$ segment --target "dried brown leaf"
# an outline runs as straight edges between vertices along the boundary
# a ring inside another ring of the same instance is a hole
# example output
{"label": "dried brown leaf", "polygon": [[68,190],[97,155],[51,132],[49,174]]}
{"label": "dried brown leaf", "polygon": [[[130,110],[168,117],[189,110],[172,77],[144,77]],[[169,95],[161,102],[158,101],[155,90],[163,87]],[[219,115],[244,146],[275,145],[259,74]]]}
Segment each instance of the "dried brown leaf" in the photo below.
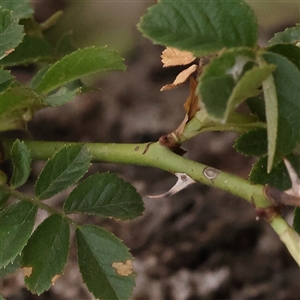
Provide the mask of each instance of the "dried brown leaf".
{"label": "dried brown leaf", "polygon": [[179,73],[172,84],[168,84],[164,86],[159,90],[161,91],[168,90],[176,88],[177,86],[183,83],[188,79],[191,74],[195,72],[198,68],[198,67],[195,63],[188,68]]}
{"label": "dried brown leaf", "polygon": [[190,79],[190,94],[188,98],[184,104],[184,108],[188,117],[188,121],[193,118],[197,111],[200,110],[199,103],[199,99],[196,93],[197,84],[198,84],[197,80],[195,79],[191,76]]}
{"label": "dried brown leaf", "polygon": [[180,65],[186,65],[192,62],[196,59],[192,53],[188,51],[182,51],[175,48],[169,47],[167,47],[162,53],[161,58],[162,64],[163,62],[163,67],[175,66]]}

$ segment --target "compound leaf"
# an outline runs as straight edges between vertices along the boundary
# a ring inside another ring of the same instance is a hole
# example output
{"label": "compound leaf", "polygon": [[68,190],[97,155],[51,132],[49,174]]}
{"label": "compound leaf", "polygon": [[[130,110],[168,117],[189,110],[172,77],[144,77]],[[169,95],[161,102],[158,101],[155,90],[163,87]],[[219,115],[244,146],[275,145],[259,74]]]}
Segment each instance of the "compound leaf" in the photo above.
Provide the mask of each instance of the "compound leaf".
{"label": "compound leaf", "polygon": [[88,288],[93,294],[97,298],[104,300],[114,300],[129,299],[131,295],[134,284],[134,277],[132,263],[132,257],[127,248],[121,241],[112,234],[102,228],[91,225],[84,225],[76,229],[76,237],[78,252],[78,261],[83,280],[86,284]]}
{"label": "compound leaf", "polygon": [[111,217],[124,220],[132,219],[142,214],[144,207],[144,205],[140,195],[136,191],[134,187],[120,178],[116,174],[104,173],[102,174],[94,174],[78,185],[71,193],[65,203],[64,208],[65,213],[86,213],[95,214],[104,217]]}
{"label": "compound leaf", "polygon": [[24,142],[20,142],[19,140],[16,140],[13,145],[11,151],[11,157],[13,165],[13,174],[11,180],[11,184],[13,188],[16,188],[22,186],[27,180],[30,174],[31,170],[31,161],[30,152]]}
{"label": "compound leaf", "polygon": [[51,285],[59,274],[62,272],[67,261],[69,246],[70,231],[68,223],[60,216],[55,213],[43,221],[37,228],[32,235],[23,251],[23,255],[22,266],[29,270],[29,274],[25,278],[25,283],[31,292],[39,294],[49,289]]}
{"label": "compound leaf", "polygon": [[4,267],[14,260],[15,258],[21,251],[27,242],[28,238],[29,238],[34,225],[35,217],[37,211],[37,207],[33,204],[25,201],[23,201],[7,206],[4,210],[0,211],[0,268]]}
{"label": "compound leaf", "polygon": [[98,47],[89,47],[91,48],[80,49],[64,57],[49,68],[36,89],[40,92],[47,93],[67,83],[75,80],[87,75],[94,74],[98,72],[110,70],[124,70],[125,68],[122,58],[116,52],[105,47],[100,48]]}
{"label": "compound leaf", "polygon": [[86,147],[79,145],[71,145],[63,148],[58,152],[47,162],[40,175],[36,183],[35,188],[35,196],[41,200],[47,199],[55,195],[64,190],[81,178],[85,174],[89,167],[91,158]]}
{"label": "compound leaf", "polygon": [[187,50],[199,55],[218,51],[225,47],[230,48],[244,46],[252,47],[256,44],[257,38],[257,22],[254,13],[245,1],[239,0],[225,0],[221,1],[207,0],[197,0],[193,1],[179,0],[162,0],[157,4],[148,9],[148,13],[142,18],[138,26],[139,30],[147,37],[154,41],[155,43],[173,47],[183,50]]}

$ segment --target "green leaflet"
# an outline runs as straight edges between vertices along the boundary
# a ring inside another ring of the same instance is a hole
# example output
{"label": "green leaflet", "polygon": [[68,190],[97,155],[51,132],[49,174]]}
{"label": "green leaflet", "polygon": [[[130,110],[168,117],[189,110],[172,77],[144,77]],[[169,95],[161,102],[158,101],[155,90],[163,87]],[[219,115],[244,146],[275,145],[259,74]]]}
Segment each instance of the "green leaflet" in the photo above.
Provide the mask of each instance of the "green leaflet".
{"label": "green leaflet", "polygon": [[0,210],[2,207],[6,202],[9,198],[10,197],[10,193],[2,190],[1,188],[0,191]]}
{"label": "green leaflet", "polygon": [[133,219],[136,217],[141,215],[144,209],[144,205],[140,195],[136,191],[134,187],[117,176],[118,175],[107,173],[101,174],[94,174],[78,185],[71,193],[65,203],[64,208],[64,212],[68,214],[71,213],[86,213],[95,214],[104,217],[111,217],[123,220]]}
{"label": "green leaflet", "polygon": [[28,150],[26,145],[18,140],[16,140],[11,150],[11,157],[13,165],[13,174],[11,180],[11,184],[13,188],[16,188],[22,186],[27,180],[30,174],[31,170],[31,162],[30,151]]}
{"label": "green leaflet", "polygon": [[53,94],[49,95],[50,96],[46,97],[44,101],[51,107],[60,106],[70,101],[77,95],[81,92],[81,88],[78,88],[74,90],[70,91],[65,87],[61,87],[58,91]]}
{"label": "green leaflet", "polygon": [[[265,105],[265,109],[267,128],[268,152],[268,173],[270,172],[273,166],[275,156],[276,148],[276,143],[278,128],[278,101],[277,97],[275,84],[274,79],[271,73],[262,84],[263,88],[264,97]],[[259,64],[262,68],[268,65],[262,58],[258,57]]]}
{"label": "green leaflet", "polygon": [[28,238],[29,238],[34,225],[35,217],[37,210],[36,206],[28,202],[23,201],[7,206],[4,210],[0,211],[0,268],[4,267],[14,260],[15,258],[21,251],[27,242]]}
{"label": "green leaflet", "polygon": [[266,122],[266,120],[265,105],[263,97],[258,97],[258,96],[256,97],[252,97],[246,100],[246,103],[249,109],[254,116],[258,119],[263,122]]}
{"label": "green leaflet", "polygon": [[15,86],[8,89],[2,93],[0,93],[0,131],[15,129],[24,129],[26,122],[30,120],[36,110],[40,109],[43,105],[39,96],[32,90],[23,86],[24,87],[19,87]]}
{"label": "green leaflet", "polygon": [[278,44],[268,48],[268,51],[276,53],[286,57],[287,58],[293,63],[296,65],[299,70],[300,70],[300,47],[290,44]]}
{"label": "green leaflet", "polygon": [[55,55],[59,57],[62,57],[71,53],[75,51],[76,49],[73,42],[73,33],[71,32],[67,32],[69,33],[66,33],[61,37],[57,43],[55,50]]}
{"label": "green leaflet", "polygon": [[125,70],[125,67],[123,63],[123,59],[116,52],[105,47],[100,48],[98,47],[89,47],[91,48],[80,49],[64,57],[59,61],[52,65],[47,71],[39,84],[36,88],[39,92],[47,93],[67,83],[75,80],[87,75],[94,74],[98,72],[110,70]]}
{"label": "green leaflet", "polygon": [[261,92],[260,88],[262,84],[275,69],[275,65],[266,65],[262,67],[254,67],[246,72],[243,76],[238,82],[233,89],[231,94],[228,100],[226,108],[224,115],[226,121],[231,112],[240,104],[245,100],[251,97],[257,96]]}
{"label": "green leaflet", "polygon": [[39,85],[43,78],[45,74],[46,74],[50,67],[48,64],[47,66],[46,66],[38,71],[32,79],[30,85],[30,87],[33,89],[37,89],[35,88]]}
{"label": "green leaflet", "polygon": [[0,59],[1,59],[9,53],[7,52],[9,52],[20,44],[24,35],[23,30],[23,26],[19,25],[14,19],[12,15],[12,11],[6,10],[0,7]]}
{"label": "green leaflet", "polygon": [[291,44],[296,44],[300,42],[300,23],[299,23],[294,27],[285,29],[283,32],[276,33],[272,39],[268,42],[269,46],[272,46],[278,44],[286,44],[284,43]]}
{"label": "green leaflet", "polygon": [[[300,109],[300,87],[299,83],[300,73],[299,69],[290,61],[286,58],[278,54],[270,52],[266,52],[263,56],[267,63],[276,65],[276,69],[273,73],[274,82],[276,90],[278,105],[278,124],[276,140],[276,149],[275,156],[279,157],[287,155],[293,151],[296,146],[300,141],[300,127],[299,123]],[[266,105],[266,113],[268,116],[268,108]],[[274,126],[274,122],[268,126]]]}
{"label": "green leaflet", "polygon": [[51,281],[55,275],[58,275],[63,272],[64,267],[67,261],[69,247],[70,231],[69,226],[65,220],[59,215],[51,215],[39,225],[32,235],[23,251],[23,255],[22,266],[30,268],[31,274],[25,277],[25,283],[31,292],[40,294],[51,287]]}
{"label": "green leaflet", "polygon": [[218,51],[225,47],[229,48],[245,46],[253,47],[256,43],[257,39],[257,23],[256,18],[251,8],[243,0],[225,0],[221,1],[205,0],[186,1],[186,0],[164,0],[148,9],[148,13],[142,17],[138,27],[141,32],[155,43],[180,49],[187,50],[199,55]]}
{"label": "green leaflet", "polygon": [[251,156],[258,156],[258,157],[266,154],[267,152],[268,143],[267,138],[267,133],[265,129],[257,129],[245,133],[238,138],[236,140],[234,146],[235,149],[240,153]]}
{"label": "green leaflet", "polygon": [[[291,188],[291,181],[285,165],[283,161],[282,161],[273,168],[269,174],[267,171],[267,157],[263,157],[256,162],[253,167],[249,176],[250,181],[256,183],[265,185],[266,184],[277,188],[283,191]],[[300,158],[292,154],[286,157],[290,162],[296,170],[300,170]]]}
{"label": "green leaflet", "polygon": [[43,37],[37,36],[26,35],[23,40],[15,50],[15,51],[0,61],[1,65],[5,66],[26,65],[32,63],[46,61],[50,61],[53,55],[51,48],[49,44]]}
{"label": "green leaflet", "polygon": [[17,1],[2,1],[0,2],[0,6],[4,9],[11,10],[12,12],[13,18],[18,20],[24,18],[28,18],[33,14],[33,10],[28,2],[23,0],[19,0]]}
{"label": "green leaflet", "polygon": [[55,195],[64,190],[81,178],[85,174],[89,167],[91,158],[86,147],[78,145],[71,145],[66,147],[65,147],[55,154],[47,163],[43,169],[36,183],[35,188],[35,196],[41,200],[47,199]]}
{"label": "green leaflet", "polygon": [[2,278],[14,273],[19,269],[21,268],[21,255],[18,255],[14,260],[5,267],[0,268],[0,278]]}
{"label": "green leaflet", "polygon": [[6,70],[0,69],[0,93],[1,93],[7,89],[12,83],[13,81],[13,76],[9,73],[11,72]]}
{"label": "green leaflet", "polygon": [[[91,225],[84,225],[77,228],[76,233],[76,237],[78,253],[78,261],[83,280],[95,297],[104,300],[121,300],[130,298],[134,284],[134,276],[131,263],[132,263],[132,257],[127,248],[121,241],[112,234],[102,228]],[[123,265],[123,271],[121,270]]]}

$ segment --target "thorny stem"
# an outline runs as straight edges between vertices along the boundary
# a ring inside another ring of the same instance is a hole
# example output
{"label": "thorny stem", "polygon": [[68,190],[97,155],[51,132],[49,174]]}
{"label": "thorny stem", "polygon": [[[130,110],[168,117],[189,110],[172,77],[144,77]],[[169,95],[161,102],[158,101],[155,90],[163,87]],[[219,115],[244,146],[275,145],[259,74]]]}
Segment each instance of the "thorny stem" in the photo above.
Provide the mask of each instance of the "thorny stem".
{"label": "thorny stem", "polygon": [[[268,209],[273,205],[267,197],[265,193],[265,186],[258,184],[254,184],[240,177],[227,173],[188,159],[174,153],[158,142],[153,143],[133,144],[120,144],[88,143],[83,144],[89,149],[93,162],[104,163],[118,163],[154,167],[173,173],[185,173],[198,182],[221,189],[246,200],[257,208]],[[285,244],[296,261],[300,266],[300,237],[280,216],[275,214],[274,217],[266,219],[271,225]],[[46,160],[53,156],[53,155],[68,143],[60,142],[24,141],[30,151],[32,158],[36,160]],[[12,140],[3,140],[2,144],[4,152],[4,158],[9,158],[9,153],[14,141]]]}
{"label": "thorny stem", "polygon": [[[117,144],[85,143],[85,146],[89,149],[93,162],[105,163],[114,163],[131,164],[143,166],[155,167],[173,173],[185,173],[198,182],[227,191],[246,200],[257,207],[263,208],[271,206],[270,202],[264,193],[264,185],[254,184],[240,177],[212,168],[200,163],[185,158],[174,153],[167,148],[156,142],[154,143],[132,144]],[[32,158],[36,160],[46,160],[51,157],[59,150],[67,144],[64,142],[24,141],[30,151]],[[5,159],[9,157],[10,149],[13,143],[13,140],[4,140],[3,143]]]}

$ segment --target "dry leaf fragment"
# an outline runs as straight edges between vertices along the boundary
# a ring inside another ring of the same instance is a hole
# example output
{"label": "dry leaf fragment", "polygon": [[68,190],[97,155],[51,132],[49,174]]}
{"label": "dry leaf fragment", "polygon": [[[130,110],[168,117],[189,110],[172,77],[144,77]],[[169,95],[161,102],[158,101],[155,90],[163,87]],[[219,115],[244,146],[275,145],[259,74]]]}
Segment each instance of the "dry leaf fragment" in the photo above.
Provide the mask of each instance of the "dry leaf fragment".
{"label": "dry leaf fragment", "polygon": [[192,119],[196,113],[196,112],[200,110],[199,103],[199,99],[196,93],[197,84],[198,84],[197,80],[195,79],[191,76],[190,79],[190,94],[188,98],[184,104],[184,108],[188,116],[188,120]]}
{"label": "dry leaf fragment", "polygon": [[175,185],[168,191],[160,195],[148,196],[149,198],[156,199],[165,197],[169,197],[177,193],[185,188],[190,185],[196,182],[196,181],[186,174],[184,173],[175,173],[175,174],[178,178],[178,179]]}
{"label": "dry leaf fragment", "polygon": [[116,271],[118,275],[127,277],[128,276],[133,273],[133,265],[131,260],[126,260],[126,262],[125,263],[121,262],[114,262],[113,261],[112,266]]}
{"label": "dry leaf fragment", "polygon": [[179,85],[183,83],[188,79],[191,74],[195,72],[198,68],[198,67],[195,63],[188,68],[179,73],[172,84],[168,84],[164,86],[160,89],[160,91],[169,90],[175,88]]}
{"label": "dry leaf fragment", "polygon": [[32,267],[23,267],[22,269],[24,276],[29,277],[31,276],[33,269]]}
{"label": "dry leaf fragment", "polygon": [[175,66],[180,65],[186,65],[192,62],[196,59],[192,53],[188,51],[182,51],[175,48],[169,47],[167,47],[162,53],[161,58],[162,64],[163,62],[163,67]]}
{"label": "dry leaf fragment", "polygon": [[61,275],[62,274],[56,274],[51,280],[51,284],[54,285],[56,281]]}
{"label": "dry leaf fragment", "polygon": [[15,51],[15,49],[13,48],[6,50],[4,54],[6,55],[4,56],[6,56]]}

